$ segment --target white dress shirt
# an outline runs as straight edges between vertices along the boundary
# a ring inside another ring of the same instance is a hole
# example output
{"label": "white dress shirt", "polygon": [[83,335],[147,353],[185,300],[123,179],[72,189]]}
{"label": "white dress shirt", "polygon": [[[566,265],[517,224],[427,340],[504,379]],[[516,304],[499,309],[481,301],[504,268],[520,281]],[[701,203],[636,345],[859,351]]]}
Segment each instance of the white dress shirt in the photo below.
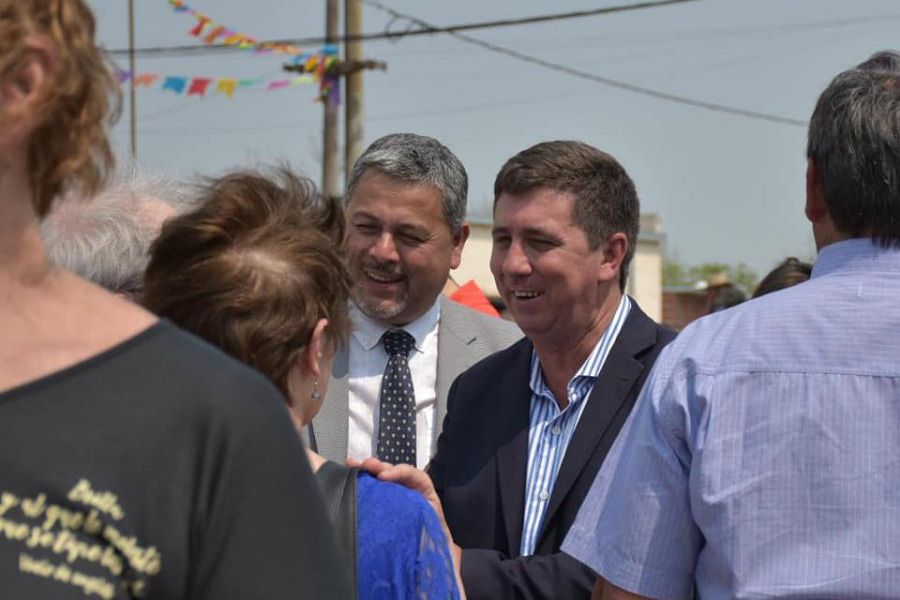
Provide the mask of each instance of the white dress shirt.
{"label": "white dress shirt", "polygon": [[[360,460],[376,455],[378,432],[380,387],[388,358],[380,339],[383,333],[392,328],[375,321],[364,314],[351,302],[349,311],[354,328],[349,340],[349,392],[348,457]],[[416,460],[418,468],[425,468],[432,456],[437,442],[434,438],[436,411],[436,380],[438,345],[438,327],[440,315],[440,303],[436,303],[420,318],[402,327],[415,338],[415,347],[410,353],[408,363],[411,371],[416,403]]]}

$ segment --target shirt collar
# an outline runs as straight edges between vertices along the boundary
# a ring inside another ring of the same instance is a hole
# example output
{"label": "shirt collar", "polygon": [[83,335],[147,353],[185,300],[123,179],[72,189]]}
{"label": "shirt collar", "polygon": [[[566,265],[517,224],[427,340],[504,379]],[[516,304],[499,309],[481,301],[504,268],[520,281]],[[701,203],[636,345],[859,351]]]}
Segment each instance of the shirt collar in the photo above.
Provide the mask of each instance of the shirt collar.
{"label": "shirt collar", "polygon": [[[373,319],[361,311],[355,303],[351,300],[349,310],[353,328],[352,334],[359,344],[366,350],[371,350],[378,345],[383,334],[390,329],[396,328]],[[426,336],[437,328],[440,316],[440,303],[438,299],[425,313],[415,320],[401,327],[414,337],[416,350],[421,353]]]}
{"label": "shirt collar", "polygon": [[[631,308],[631,300],[624,293],[610,323],[588,356],[570,381],[569,385],[580,378],[586,377],[594,379],[598,377],[612,346],[619,334]],[[531,375],[529,384],[533,394],[540,396],[549,391],[544,380],[537,352],[533,348],[531,362]]]}
{"label": "shirt collar", "polygon": [[829,244],[820,250],[811,275],[812,279],[838,271],[900,271],[900,248],[885,248],[867,238],[855,238]]}

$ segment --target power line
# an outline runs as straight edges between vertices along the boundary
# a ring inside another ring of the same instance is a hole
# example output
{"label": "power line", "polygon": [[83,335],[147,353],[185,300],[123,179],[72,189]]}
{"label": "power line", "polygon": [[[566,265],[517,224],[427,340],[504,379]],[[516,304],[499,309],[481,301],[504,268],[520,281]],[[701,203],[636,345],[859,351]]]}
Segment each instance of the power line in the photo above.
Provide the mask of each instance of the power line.
{"label": "power line", "polygon": [[[518,60],[612,87],[662,100],[717,112],[783,124],[806,127],[806,121],[705,101],[660,91],[597,75],[576,69],[567,65],[556,63],[489,42],[455,31],[447,31],[448,34],[461,40],[481,47],[493,52],[509,56]],[[375,0],[361,0],[366,4],[387,13],[396,19],[403,19],[422,27],[435,27],[416,17],[396,11]]]}
{"label": "power line", "polygon": [[[584,90],[573,90],[567,92],[515,100],[506,100],[494,102],[477,103],[447,108],[428,109],[419,111],[398,112],[378,115],[367,118],[367,121],[375,122],[441,115],[461,114],[481,110],[525,105],[572,97],[585,94]],[[237,128],[229,127],[228,132],[262,131],[301,127],[309,125],[312,121],[295,121],[255,125],[251,127]],[[142,129],[141,134],[171,135],[177,133],[186,133],[202,134],[221,131],[222,127],[190,128],[172,128]],[[204,101],[198,99],[192,102],[187,102],[149,114],[140,120],[145,122],[154,117],[190,108],[202,106]]]}
{"label": "power line", "polygon": [[[305,46],[319,46],[328,43],[340,44],[353,41],[394,40],[412,36],[428,35],[504,27],[526,25],[568,19],[581,18],[697,1],[698,0],[655,0],[632,4],[578,11],[461,24],[444,27],[435,26],[403,16],[397,16],[417,24],[420,28],[401,31],[387,31],[339,37],[329,42],[325,37],[315,37],[266,41],[260,43],[280,45]],[[223,52],[239,51],[240,49],[232,45],[218,44],[191,45],[160,47],[151,47],[135,49],[135,54],[142,56],[156,56],[194,54],[215,54]],[[112,56],[124,56],[129,54],[129,49],[114,49],[107,52]],[[382,6],[374,6],[387,11],[391,10]]]}

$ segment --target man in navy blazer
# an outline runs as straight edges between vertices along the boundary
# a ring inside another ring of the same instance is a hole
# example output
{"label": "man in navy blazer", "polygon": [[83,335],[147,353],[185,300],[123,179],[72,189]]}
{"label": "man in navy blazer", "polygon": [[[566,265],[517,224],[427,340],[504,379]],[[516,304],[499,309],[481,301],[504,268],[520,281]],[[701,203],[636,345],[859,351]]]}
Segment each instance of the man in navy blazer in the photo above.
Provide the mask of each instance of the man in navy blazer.
{"label": "man in navy blazer", "polygon": [[624,422],[657,355],[675,333],[656,324],[624,293],[628,264],[633,255],[638,232],[639,204],[633,183],[615,158],[580,142],[547,142],[531,147],[508,160],[496,178],[491,268],[503,298],[526,339],[477,363],[458,377],[449,391],[448,411],[430,472],[456,547],[461,548],[463,582],[469,600],[519,598],[589,598],[597,575],[559,549],[613,441]]}

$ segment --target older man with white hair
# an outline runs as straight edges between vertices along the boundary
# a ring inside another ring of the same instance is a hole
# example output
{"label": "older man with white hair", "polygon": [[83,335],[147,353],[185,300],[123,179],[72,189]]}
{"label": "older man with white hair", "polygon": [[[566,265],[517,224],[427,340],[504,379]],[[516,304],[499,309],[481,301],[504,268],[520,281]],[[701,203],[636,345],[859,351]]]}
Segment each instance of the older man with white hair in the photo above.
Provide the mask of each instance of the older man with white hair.
{"label": "older man with white hair", "polygon": [[54,211],[41,223],[41,232],[49,259],[53,264],[77,274],[111,291],[135,300],[140,298],[143,275],[149,259],[149,249],[166,220],[189,209],[193,204],[191,191],[189,186],[161,175],[144,173],[133,163],[119,172],[110,184],[98,196],[89,199],[72,196],[62,197]]}

